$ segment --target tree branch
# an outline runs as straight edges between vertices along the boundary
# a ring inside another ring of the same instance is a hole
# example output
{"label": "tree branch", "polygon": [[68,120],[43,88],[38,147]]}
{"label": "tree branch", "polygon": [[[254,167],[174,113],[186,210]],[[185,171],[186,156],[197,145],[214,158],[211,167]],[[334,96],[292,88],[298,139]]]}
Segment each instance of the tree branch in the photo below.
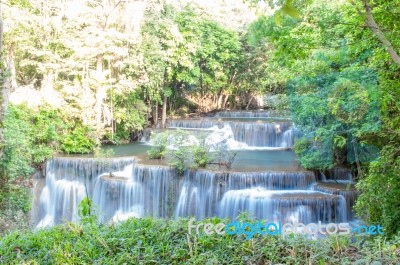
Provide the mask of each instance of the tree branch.
{"label": "tree branch", "polygon": [[399,68],[400,68],[400,57],[397,53],[395,49],[393,47],[391,43],[386,37],[383,32],[374,19],[372,12],[372,10],[368,0],[361,0],[363,1],[365,13],[361,11],[359,7],[352,1],[351,3],[355,6],[357,12],[360,16],[364,16],[366,17],[365,22],[366,26],[374,33],[381,43],[387,50],[390,56]]}

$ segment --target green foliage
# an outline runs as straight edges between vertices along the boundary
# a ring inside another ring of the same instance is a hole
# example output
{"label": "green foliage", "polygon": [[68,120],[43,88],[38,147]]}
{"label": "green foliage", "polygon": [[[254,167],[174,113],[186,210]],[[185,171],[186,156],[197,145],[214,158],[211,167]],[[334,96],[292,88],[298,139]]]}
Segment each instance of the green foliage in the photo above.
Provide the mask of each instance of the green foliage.
{"label": "green foliage", "polygon": [[162,133],[156,134],[155,137],[152,137],[151,141],[153,145],[151,149],[147,152],[148,157],[151,159],[161,159],[165,157],[167,149],[168,142],[168,138],[169,136],[168,132],[164,132]]}
{"label": "green foliage", "polygon": [[86,197],[79,203],[78,210],[79,217],[83,218],[84,217],[90,216],[91,213],[92,201],[89,197]]}
{"label": "green foliage", "polygon": [[[339,4],[330,4],[315,3],[306,7],[305,11],[309,24],[288,18],[284,20],[281,27],[277,27],[272,17],[260,17],[250,28],[250,39],[254,45],[262,45],[263,41],[267,41],[275,47],[271,55],[271,60],[287,70],[276,69],[270,71],[280,71],[280,75],[286,82],[286,91],[292,118],[300,132],[300,137],[303,141],[295,149],[299,156],[301,164],[306,168],[327,169],[344,162],[349,164],[367,162],[375,160],[377,148],[372,148],[373,143],[365,139],[366,135],[376,134],[380,128],[378,77],[376,71],[368,65],[365,59],[368,55],[347,50],[333,50],[326,46],[346,47],[342,35],[342,28],[338,26],[326,33],[326,23],[335,25],[347,17],[341,13]],[[315,21],[324,21],[323,26]],[[365,149],[359,147],[372,145]]]}
{"label": "green foliage", "polygon": [[4,210],[5,209],[11,209],[15,210],[19,209],[20,210],[24,213],[28,213],[32,207],[30,190],[24,187],[15,184],[12,184],[8,185],[6,190],[1,190],[0,193],[0,208]]}
{"label": "green foliage", "polygon": [[380,223],[385,229],[385,233],[388,235],[396,235],[400,230],[400,222],[399,224],[400,212],[399,210],[400,204],[399,198],[400,194],[400,183],[399,179],[400,165],[400,158],[398,155],[398,147],[386,147],[382,152],[381,157],[376,161],[371,163],[370,165],[368,174],[361,179],[357,184],[357,188],[362,192],[357,202],[356,207],[357,213],[366,220],[371,223]]}
{"label": "green foliage", "polygon": [[73,125],[74,126],[70,132],[61,140],[61,150],[66,153],[70,154],[71,153],[89,153],[93,151],[96,146],[95,138],[93,136],[93,132],[90,128],[79,123]]}
{"label": "green foliage", "polygon": [[213,156],[210,151],[210,146],[209,146],[206,144],[204,138],[203,141],[202,139],[200,143],[201,144],[192,146],[192,153],[194,162],[196,166],[197,167],[201,168],[205,168],[207,165],[208,164],[214,160]]}
{"label": "green foliage", "polygon": [[182,175],[187,166],[187,162],[190,157],[190,147],[187,143],[189,142],[189,135],[187,131],[184,131],[179,129],[170,136],[174,139],[173,140],[174,147],[169,153],[170,157],[170,165],[175,168],[176,172],[177,170],[178,175]]}
{"label": "green foliage", "polygon": [[97,217],[96,215],[92,213],[93,207],[93,202],[91,198],[87,197],[86,197],[79,203],[78,208],[78,214],[80,219],[80,223],[81,223],[84,225],[95,225],[97,221]]}
{"label": "green foliage", "polygon": [[286,94],[278,94],[274,95],[266,96],[264,102],[265,100],[265,107],[269,109],[274,109],[282,111],[288,108],[288,98]]}
{"label": "green foliage", "polygon": [[99,158],[109,158],[114,156],[115,154],[114,150],[110,148],[98,148],[98,147],[94,149],[94,157]]}
{"label": "green foliage", "polygon": [[36,166],[52,156],[58,150],[59,146],[60,134],[64,127],[59,111],[45,106],[36,111],[30,110],[27,106],[23,105],[18,106],[10,105],[4,123],[4,156],[2,160],[2,167],[7,173],[8,179],[13,179],[20,176],[26,177],[33,172],[32,166]]}
{"label": "green foliage", "polygon": [[106,138],[110,140],[114,140],[118,143],[122,140],[129,140],[132,133],[142,130],[146,124],[146,118],[147,108],[143,101],[140,98],[140,94],[136,91],[120,92],[112,90],[110,92],[110,96],[115,106],[114,119],[116,123],[116,132],[112,134],[108,134]]}
{"label": "green foliage", "polygon": [[19,177],[26,177],[33,173],[34,167],[39,167],[45,160],[50,158],[61,150],[70,153],[87,153],[92,151],[95,146],[94,136],[90,135],[90,131],[87,126],[73,123],[58,110],[45,105],[36,110],[30,109],[25,105],[9,105],[4,124],[4,141],[3,145],[4,155],[1,162],[2,170],[6,173],[3,177],[6,182],[10,181]]}
{"label": "green foliage", "polygon": [[[196,235],[194,229],[188,234],[188,219],[171,220],[144,218],[132,218],[118,224],[96,225],[82,225],[69,223],[64,225],[42,230],[26,232],[15,232],[0,239],[0,254],[3,264],[84,264],[90,263],[113,264],[258,264],[353,264],[362,258],[365,264],[372,264],[379,261],[383,264],[396,264],[399,259],[399,237],[389,241],[380,238],[369,238],[364,236],[353,238],[346,236],[332,236],[315,240],[308,239],[302,236],[288,236],[284,239],[279,236],[257,236],[247,241],[245,235],[206,235],[203,231]],[[226,224],[230,221],[212,218],[203,221],[215,224],[222,222]]]}

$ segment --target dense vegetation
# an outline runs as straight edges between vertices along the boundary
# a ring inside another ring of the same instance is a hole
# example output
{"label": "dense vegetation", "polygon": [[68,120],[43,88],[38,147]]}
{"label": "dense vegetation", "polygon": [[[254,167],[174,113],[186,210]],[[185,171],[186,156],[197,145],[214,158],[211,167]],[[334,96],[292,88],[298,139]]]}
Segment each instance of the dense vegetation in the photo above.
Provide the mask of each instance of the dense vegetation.
{"label": "dense vegetation", "polygon": [[[400,230],[398,219],[400,202],[398,198],[400,189],[399,172],[399,156],[398,147],[400,138],[399,123],[399,65],[391,50],[398,50],[400,46],[397,27],[398,23],[396,15],[399,11],[399,1],[349,1],[344,3],[329,1],[315,1],[305,4],[301,1],[287,1],[274,16],[262,16],[250,26],[250,43],[257,45],[266,44],[270,47],[268,72],[285,87],[293,120],[298,127],[301,137],[295,142],[295,150],[303,167],[324,171],[338,165],[349,165],[357,173],[358,187],[362,194],[357,203],[357,212],[366,220],[373,222],[381,222],[386,225],[388,233],[392,234]],[[382,43],[382,36],[376,32],[382,29],[388,42]],[[371,27],[371,5],[373,17],[378,24]]]}
{"label": "dense vegetation", "polygon": [[[177,221],[157,220],[145,218],[141,219],[131,219],[122,223],[99,226],[91,223],[77,224],[70,223],[49,229],[25,233],[21,232],[8,235],[0,241],[0,262],[4,264],[84,264],[88,263],[115,264],[263,264],[354,264],[362,265],[369,264],[397,264],[400,257],[399,238],[382,242],[378,237],[366,242],[364,235],[358,238],[352,238],[345,236],[334,236],[319,240],[313,240],[298,236],[290,236],[283,240],[278,236],[257,236],[249,240],[243,235],[207,235],[203,233],[188,235],[188,222],[185,218]],[[214,224],[222,221],[218,219],[207,219]]]}

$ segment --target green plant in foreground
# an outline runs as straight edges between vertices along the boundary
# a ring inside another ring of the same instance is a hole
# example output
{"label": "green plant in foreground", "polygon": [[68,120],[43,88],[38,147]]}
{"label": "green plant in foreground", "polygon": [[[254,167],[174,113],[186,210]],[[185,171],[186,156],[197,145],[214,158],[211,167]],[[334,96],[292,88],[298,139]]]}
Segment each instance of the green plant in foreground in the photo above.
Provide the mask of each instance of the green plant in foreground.
{"label": "green plant in foreground", "polygon": [[[203,232],[196,234],[194,230],[188,235],[188,219],[171,220],[146,218],[131,218],[124,222],[108,224],[85,223],[79,224],[70,223],[41,230],[24,232],[16,231],[0,239],[0,263],[5,264],[156,264],[330,264],[377,264],[397,264],[400,259],[400,237],[387,241],[379,237],[358,236],[353,238],[346,236],[332,236],[316,240],[312,240],[300,235],[291,235],[284,238],[277,236],[264,236],[258,235],[249,240],[243,235],[207,235]],[[230,221],[217,218],[209,218],[203,222],[216,224],[222,222],[226,223]]]}

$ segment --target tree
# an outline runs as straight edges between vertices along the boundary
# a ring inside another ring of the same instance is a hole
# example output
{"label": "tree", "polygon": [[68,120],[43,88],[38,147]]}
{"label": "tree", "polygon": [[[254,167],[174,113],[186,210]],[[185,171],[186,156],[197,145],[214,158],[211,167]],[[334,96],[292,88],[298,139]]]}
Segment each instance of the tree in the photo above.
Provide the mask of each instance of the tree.
{"label": "tree", "polygon": [[[374,33],[384,48],[385,48],[395,64],[400,68],[400,57],[397,52],[395,47],[394,47],[381,28],[376,22],[373,14],[373,10],[369,1],[370,0],[351,0],[347,2],[349,2],[354,6],[358,15],[365,20],[365,26]],[[277,9],[275,13],[275,21],[279,26],[284,15],[288,15],[293,18],[300,19],[301,15],[299,9],[293,5],[296,4],[303,7],[308,4],[308,1],[296,0],[298,1],[289,0],[285,0],[279,4],[274,1],[270,0],[265,2],[269,4],[271,8]],[[390,1],[379,0],[373,2],[377,8],[384,7],[388,10],[398,9],[398,1]],[[250,0],[249,2],[253,5],[257,4],[259,1]]]}
{"label": "tree", "polygon": [[175,11],[171,5],[164,5],[159,7],[158,11],[153,11],[158,9],[151,8],[147,13],[147,19],[142,29],[142,48],[144,55],[142,68],[147,80],[143,85],[147,91],[146,95],[155,106],[153,114],[155,123],[158,123],[158,105],[161,100],[162,106],[162,113],[161,126],[165,128],[167,111],[167,100],[171,93],[170,85],[173,73],[173,67],[178,64],[179,56],[178,50],[182,44],[183,40],[178,28],[173,19]]}

